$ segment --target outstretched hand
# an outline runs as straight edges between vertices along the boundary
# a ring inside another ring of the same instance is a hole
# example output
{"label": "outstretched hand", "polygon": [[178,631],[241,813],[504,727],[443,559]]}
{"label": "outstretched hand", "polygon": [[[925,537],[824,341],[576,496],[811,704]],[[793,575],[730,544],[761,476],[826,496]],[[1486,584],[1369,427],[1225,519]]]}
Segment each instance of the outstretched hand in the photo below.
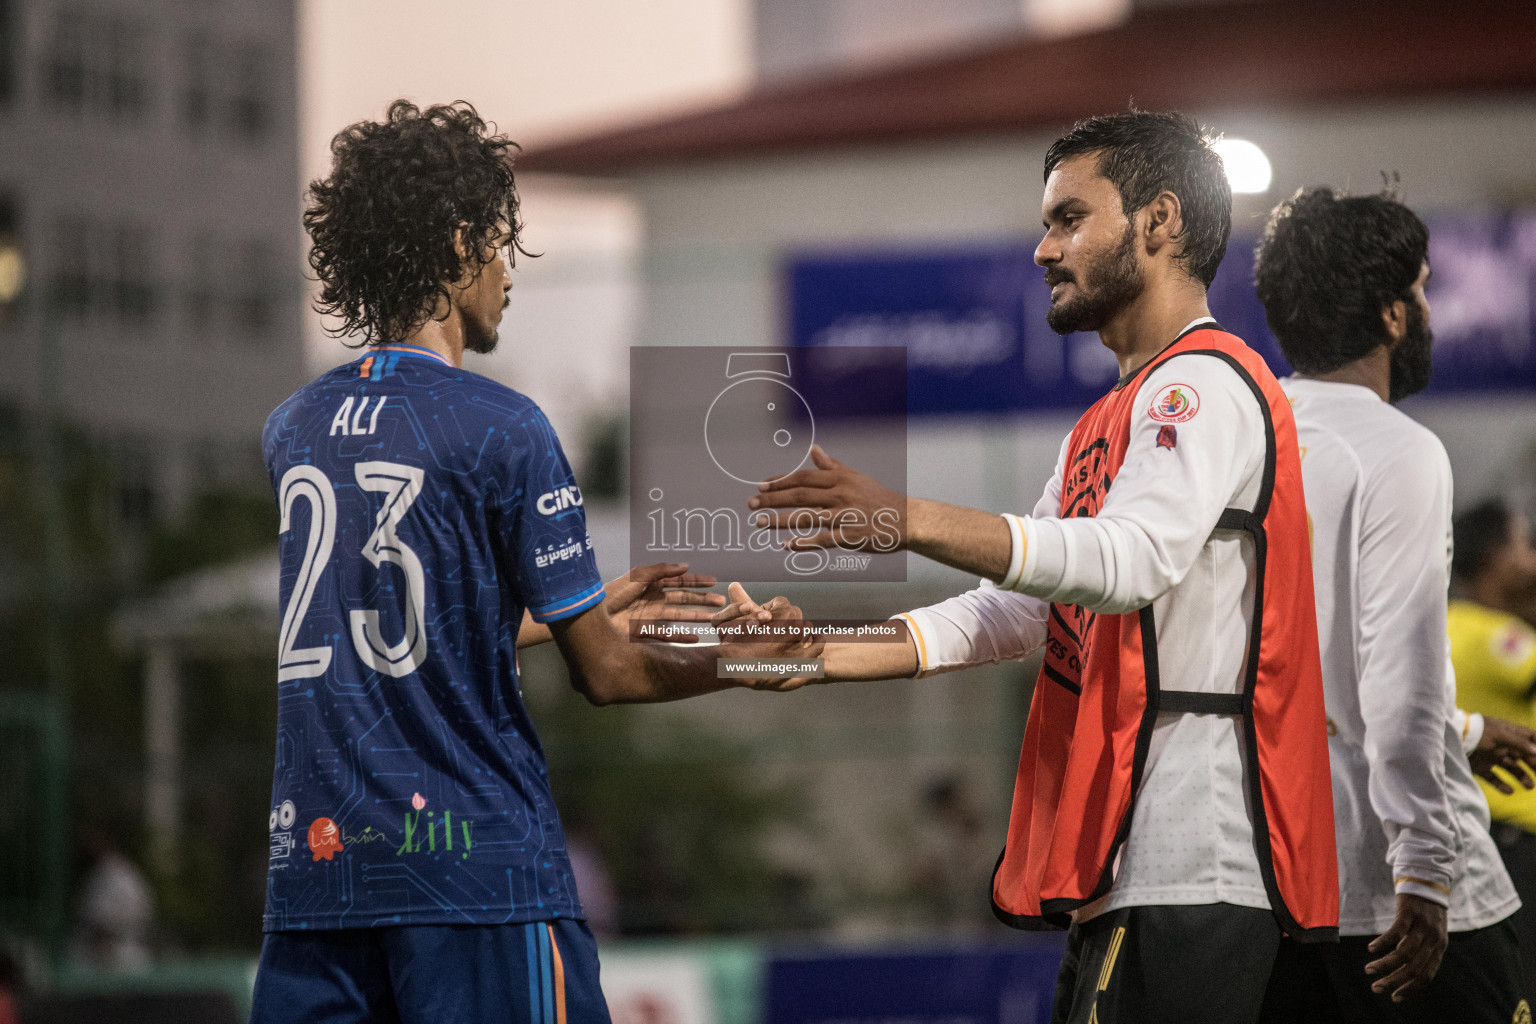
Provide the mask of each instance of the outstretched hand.
{"label": "outstretched hand", "polygon": [[759,484],[759,492],[747,501],[750,510],[766,510],[756,517],[757,525],[793,533],[784,546],[792,550],[837,547],[884,552],[900,550],[906,543],[906,498],[870,477],[832,458],[818,445],[811,446],[811,457],[815,468],[798,470],[778,479]]}
{"label": "outstretched hand", "polygon": [[[762,605],[755,603],[739,583],[731,583],[727,590],[732,602],[715,614],[712,621],[717,625],[748,622],[799,621],[804,617],[801,609],[791,604],[787,598],[778,595]],[[825,643],[819,636],[797,639],[780,639],[772,641],[727,641],[720,644],[720,657],[727,658],[809,659],[821,656]],[[787,691],[796,689],[814,680],[808,677],[762,677],[739,680],[741,685],[760,690]]]}
{"label": "outstretched hand", "polygon": [[1508,721],[1485,715],[1483,734],[1477,746],[1468,756],[1473,771],[1506,796],[1516,791],[1494,768],[1503,769],[1527,790],[1536,789],[1536,776],[1531,773],[1536,767],[1536,731]]}
{"label": "outstretched hand", "polygon": [[1364,971],[1372,977],[1371,989],[1378,994],[1389,994],[1393,1002],[1400,1002],[1432,981],[1438,970],[1448,943],[1446,908],[1437,903],[1411,894],[1398,894],[1396,915],[1390,928],[1367,946],[1371,953],[1386,953],[1378,959],[1367,964]]}
{"label": "outstretched hand", "polygon": [[[709,622],[719,608],[727,603],[726,596],[707,591],[719,582],[713,576],[689,573],[687,563],[656,563],[633,568],[623,576],[606,585],[607,596],[602,604],[619,628],[627,633],[630,620],[651,620]],[[690,643],[698,641],[696,636],[679,635],[669,638],[674,642]]]}

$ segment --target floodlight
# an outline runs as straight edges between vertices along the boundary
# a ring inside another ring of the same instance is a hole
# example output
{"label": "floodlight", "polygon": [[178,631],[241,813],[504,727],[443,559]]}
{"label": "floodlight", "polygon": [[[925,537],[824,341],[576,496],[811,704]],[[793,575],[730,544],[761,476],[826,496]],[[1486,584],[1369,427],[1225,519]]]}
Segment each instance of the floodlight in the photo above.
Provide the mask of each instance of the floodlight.
{"label": "floodlight", "polygon": [[1215,142],[1213,147],[1222,160],[1233,193],[1262,193],[1268,190],[1272,179],[1272,168],[1269,160],[1260,147],[1246,139],[1224,138]]}

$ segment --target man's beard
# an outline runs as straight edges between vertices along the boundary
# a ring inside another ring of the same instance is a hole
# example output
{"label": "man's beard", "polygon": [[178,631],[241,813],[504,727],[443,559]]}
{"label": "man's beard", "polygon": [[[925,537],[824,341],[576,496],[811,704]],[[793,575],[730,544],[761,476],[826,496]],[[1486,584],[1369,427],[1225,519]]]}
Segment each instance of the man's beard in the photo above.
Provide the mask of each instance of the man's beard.
{"label": "man's beard", "polygon": [[[499,341],[499,323],[493,323],[482,330],[480,325],[474,323],[473,318],[466,316],[464,322],[465,350],[479,354],[489,354],[494,351]],[[509,307],[510,299],[504,299],[501,309],[502,313]]]}
{"label": "man's beard", "polygon": [[1395,403],[1422,390],[1430,382],[1432,370],[1432,348],[1433,336],[1422,310],[1417,302],[1411,300],[1406,303],[1406,330],[1404,338],[1390,353],[1389,403]]}
{"label": "man's beard", "polygon": [[[1082,331],[1099,331],[1140,295],[1144,287],[1144,276],[1135,258],[1136,233],[1134,221],[1116,246],[1096,256],[1088,265],[1077,297],[1052,304],[1047,314],[1047,323],[1052,330],[1061,335]],[[1066,281],[1076,281],[1072,272],[1053,266],[1046,271],[1045,280],[1051,286]]]}
{"label": "man's beard", "polygon": [[467,351],[479,354],[490,354],[497,347],[499,340],[499,331],[492,328],[487,334],[465,330],[465,347]]}

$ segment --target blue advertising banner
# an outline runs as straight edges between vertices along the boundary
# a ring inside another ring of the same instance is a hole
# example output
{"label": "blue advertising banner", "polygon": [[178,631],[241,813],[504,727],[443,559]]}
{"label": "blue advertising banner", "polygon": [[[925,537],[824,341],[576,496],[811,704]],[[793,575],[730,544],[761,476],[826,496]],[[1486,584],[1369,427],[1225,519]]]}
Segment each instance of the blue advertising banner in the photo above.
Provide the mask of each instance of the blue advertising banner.
{"label": "blue advertising banner", "polygon": [[1056,977],[1061,960],[1064,936],[1052,935],[1006,946],[904,953],[887,952],[778,957],[769,962],[766,979],[764,1024],[868,1024],[899,1021],[903,1024],[1045,1024],[1049,1019]]}
{"label": "blue advertising banner", "polygon": [[[790,345],[831,349],[878,345],[906,347],[908,354],[908,408],[914,415],[1085,408],[1116,380],[1116,362],[1093,334],[1055,335],[1044,322],[1050,294],[1033,259],[1033,241],[963,249],[805,254],[787,261]],[[1434,378],[1428,394],[1536,389],[1536,211],[1445,216],[1430,220],[1432,276],[1428,290],[1435,336]],[[1261,352],[1279,376],[1291,372],[1268,329],[1252,283],[1254,235],[1235,235],[1210,293],[1210,308],[1221,324]],[[852,372],[845,386],[857,388]]]}

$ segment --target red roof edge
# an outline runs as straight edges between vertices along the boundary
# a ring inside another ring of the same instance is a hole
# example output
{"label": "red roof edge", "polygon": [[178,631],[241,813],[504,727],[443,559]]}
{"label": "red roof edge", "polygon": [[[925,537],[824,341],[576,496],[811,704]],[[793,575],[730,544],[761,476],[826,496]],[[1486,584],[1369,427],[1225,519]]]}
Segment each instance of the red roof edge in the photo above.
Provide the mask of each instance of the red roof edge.
{"label": "red roof edge", "polygon": [[1136,105],[1145,109],[1205,108],[1262,103],[1309,103],[1463,92],[1536,90],[1536,3],[1520,0],[1463,3],[1313,2],[1202,4],[1140,10],[1122,27],[1061,40],[1017,40],[975,52],[767,89],[725,106],[536,148],[518,157],[519,170],[582,174],[615,174],[642,167],[785,151],[938,137],[977,132],[1068,127],[1075,119]]}

